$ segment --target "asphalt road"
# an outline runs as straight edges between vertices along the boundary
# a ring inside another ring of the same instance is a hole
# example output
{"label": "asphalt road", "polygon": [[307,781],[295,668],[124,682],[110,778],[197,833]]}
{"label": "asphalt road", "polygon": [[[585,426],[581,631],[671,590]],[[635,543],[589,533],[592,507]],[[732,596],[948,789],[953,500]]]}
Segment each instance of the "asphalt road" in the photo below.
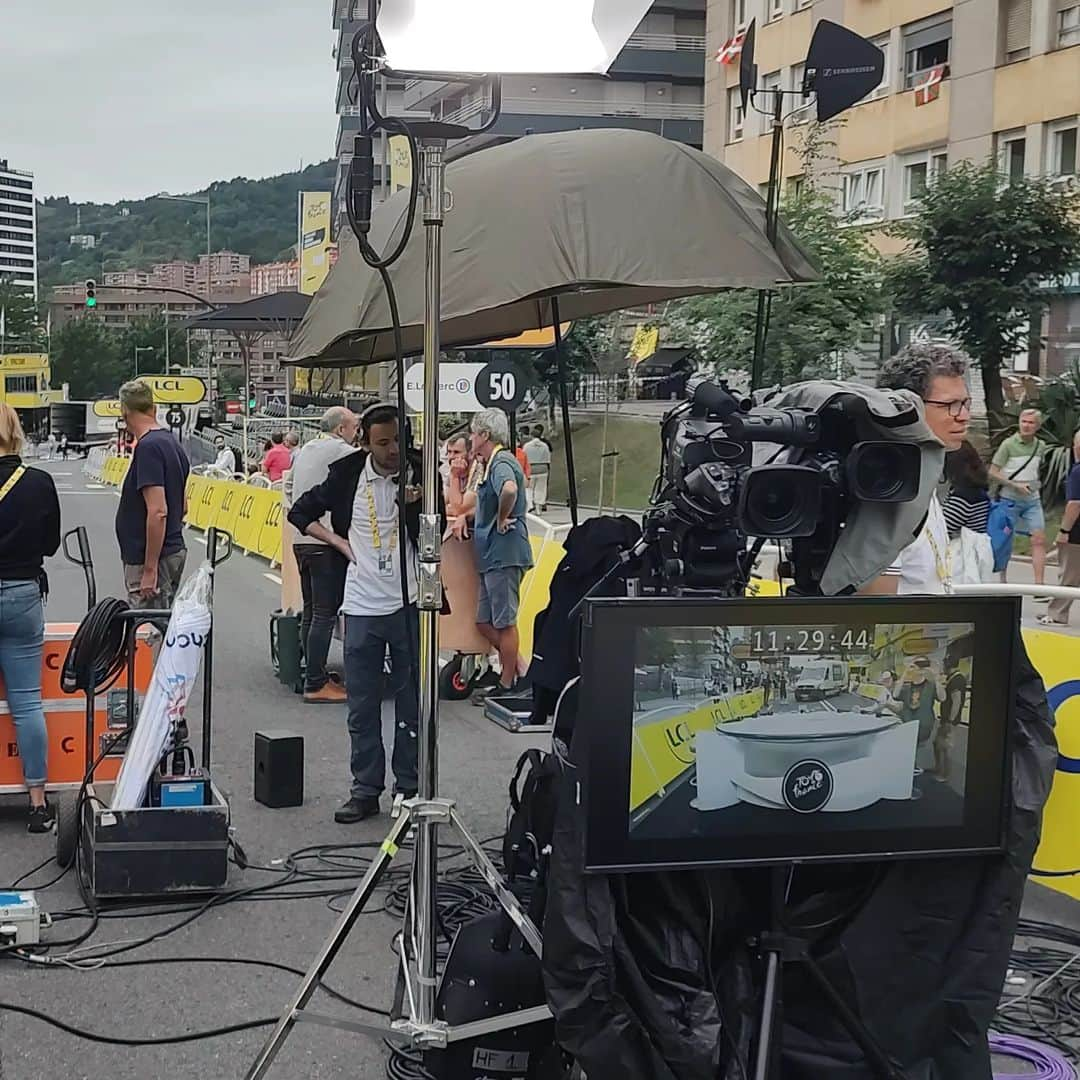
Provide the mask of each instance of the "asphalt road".
{"label": "asphalt road", "polygon": [[[379,842],[387,827],[388,817],[346,828],[332,823],[333,808],[347,795],[347,741],[341,707],[305,707],[274,678],[268,659],[268,616],[278,604],[278,584],[262,561],[236,556],[220,569],[216,587],[216,682],[214,692],[214,777],[230,799],[236,833],[253,863],[269,866],[304,846]],[[287,973],[224,963],[151,965],[93,971],[31,968],[0,960],[0,1001],[42,1010],[72,1024],[115,1036],[138,1038],[186,1032],[278,1015],[297,980]],[[148,1077],[199,1077],[203,1080],[233,1080],[242,1077],[266,1035],[266,1028],[177,1046],[130,1048],[89,1043],[31,1019],[0,1010],[0,1080],[144,1080]],[[179,931],[127,954],[127,959],[261,958],[305,969],[337,918],[324,898],[235,902],[213,908]],[[543,736],[511,735],[484,719],[479,709],[464,704],[444,706],[440,742],[444,794],[453,796],[477,837],[493,836],[505,827],[506,784],[518,755],[530,745],[545,745]],[[376,1080],[384,1075],[385,1050],[375,1040],[326,1028],[298,1025],[270,1076],[327,1080]],[[361,919],[326,979],[330,986],[382,1008],[390,1003],[394,972],[390,944],[398,925],[376,905],[376,912]],[[86,524],[95,556],[100,596],[121,595],[121,578],[111,529],[117,498],[113,490],[86,484],[75,462],[47,464],[60,489],[65,529]],[[297,809],[268,810],[252,798],[252,751],[254,730],[285,727],[305,734],[307,802]],[[52,854],[53,838],[26,835],[21,801],[0,801],[0,889]],[[82,572],[56,558],[49,567],[52,587],[47,616],[52,621],[77,620],[86,608]],[[105,918],[92,942],[136,941],[181,921],[175,913]],[[1069,899],[1033,884],[1025,902],[1025,915],[1080,927],[1079,906]],[[56,914],[81,907],[71,875],[38,895],[46,909]],[[273,872],[231,868],[230,888],[264,885]],[[197,694],[188,709],[195,746],[199,744],[200,699]],[[71,936],[86,924],[74,919],[59,921],[52,937]],[[320,1010],[350,1015],[346,1006],[316,997]],[[190,534],[191,567],[203,551],[196,532]],[[52,866],[32,878],[30,884],[48,881]]]}
{"label": "asphalt road", "polygon": [[[333,810],[348,794],[348,750],[343,707],[306,707],[274,678],[268,659],[268,616],[279,604],[279,585],[263,561],[236,555],[218,571],[215,602],[214,778],[229,798],[237,834],[251,861],[266,866],[307,845],[381,841],[390,819],[386,816],[349,827],[334,824]],[[116,1036],[143,1037],[194,1031],[279,1014],[298,979],[284,972],[225,964],[155,965],[95,971],[30,968],[12,960],[0,961],[0,1000],[39,1009],[75,1025]],[[25,1017],[0,1011],[0,1079],[25,1080],[64,1076],[66,1080],[130,1080],[169,1076],[229,1080],[242,1076],[268,1032],[264,1029],[171,1047],[129,1048],[88,1043]],[[190,957],[263,958],[305,969],[337,919],[324,898],[235,902],[212,909],[181,930],[130,954],[127,958]],[[481,710],[466,703],[444,706],[440,743],[443,794],[454,797],[477,837],[491,837],[505,828],[506,788],[515,760],[530,745],[544,745],[543,737],[511,735],[483,718]],[[331,1080],[382,1077],[385,1049],[373,1039],[310,1025],[296,1027],[270,1076]],[[84,523],[89,531],[101,597],[123,594],[112,527],[118,498],[113,490],[85,483],[79,462],[46,464],[60,488],[64,530]],[[400,924],[382,912],[379,898],[376,914],[362,917],[327,978],[327,983],[368,1004],[389,1006],[394,974],[391,939]],[[305,735],[306,801],[301,808],[270,810],[253,801],[253,732],[265,728],[288,728]],[[0,800],[0,889],[52,854],[54,839],[26,834],[22,800]],[[51,621],[78,620],[86,609],[82,572],[57,557],[48,567],[52,586],[46,617]],[[137,940],[180,921],[176,914],[104,919],[93,942]],[[38,896],[51,913],[79,908],[81,903],[71,874]],[[275,873],[231,868],[229,887],[264,885]],[[194,746],[200,745],[200,696],[187,708]],[[70,937],[87,923],[71,919],[58,923],[52,938]],[[205,550],[195,531],[189,533],[189,573]],[[348,1014],[348,1007],[317,996],[320,1010]],[[33,877],[30,884],[50,880],[54,866]]]}

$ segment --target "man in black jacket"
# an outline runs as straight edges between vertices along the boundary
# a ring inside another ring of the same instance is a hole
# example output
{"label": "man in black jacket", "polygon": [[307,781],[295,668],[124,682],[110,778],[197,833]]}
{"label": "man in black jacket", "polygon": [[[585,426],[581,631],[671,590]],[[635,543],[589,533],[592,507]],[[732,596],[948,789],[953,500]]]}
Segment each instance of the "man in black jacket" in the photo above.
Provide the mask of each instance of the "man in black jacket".
{"label": "man in black jacket", "polygon": [[[417,555],[420,521],[421,474],[419,457],[406,453],[405,547],[407,568],[408,605],[403,604],[399,518],[397,497],[401,455],[397,413],[391,405],[376,405],[361,416],[361,450],[332,463],[326,481],[304,494],[293,506],[287,518],[302,533],[331,545],[349,560],[342,610],[345,616],[345,674],[351,754],[352,787],[350,797],[335,813],[337,823],[354,823],[380,813],[379,799],[385,784],[385,753],[382,737],[381,710],[385,653],[390,648],[395,696],[395,735],[392,762],[396,792],[411,798],[417,790],[418,664]],[[319,523],[325,513],[330,513],[332,531]]]}

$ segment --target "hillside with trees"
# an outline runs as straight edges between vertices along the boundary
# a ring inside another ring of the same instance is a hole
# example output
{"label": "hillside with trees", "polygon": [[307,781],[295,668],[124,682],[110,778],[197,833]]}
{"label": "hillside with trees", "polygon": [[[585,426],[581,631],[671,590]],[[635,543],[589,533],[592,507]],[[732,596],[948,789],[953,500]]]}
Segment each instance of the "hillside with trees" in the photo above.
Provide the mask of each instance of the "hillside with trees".
{"label": "hillside with trees", "polygon": [[[206,251],[205,206],[159,199],[126,200],[113,204],[75,203],[64,197],[46,199],[38,205],[39,276],[43,287],[101,277],[106,270],[149,269],[154,263],[180,259],[194,261]],[[250,255],[256,264],[288,256],[296,240],[298,193],[303,190],[330,191],[333,185],[336,163],[331,160],[297,171],[259,180],[241,178],[215,182],[210,185],[212,249],[231,250]],[[87,251],[70,243],[71,235],[94,235],[97,246]],[[191,194],[205,197],[205,190]]]}

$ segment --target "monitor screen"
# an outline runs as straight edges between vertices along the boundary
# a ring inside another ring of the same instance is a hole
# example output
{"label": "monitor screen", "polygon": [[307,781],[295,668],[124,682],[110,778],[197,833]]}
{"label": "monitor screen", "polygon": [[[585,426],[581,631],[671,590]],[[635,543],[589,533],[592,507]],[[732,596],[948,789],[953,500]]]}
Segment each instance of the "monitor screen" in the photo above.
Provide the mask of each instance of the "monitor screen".
{"label": "monitor screen", "polygon": [[593,602],[586,618],[578,725],[582,733],[588,822],[587,866],[606,870],[1001,850],[1005,821],[1008,732],[1017,613],[1014,598],[891,598],[708,600],[618,600]]}

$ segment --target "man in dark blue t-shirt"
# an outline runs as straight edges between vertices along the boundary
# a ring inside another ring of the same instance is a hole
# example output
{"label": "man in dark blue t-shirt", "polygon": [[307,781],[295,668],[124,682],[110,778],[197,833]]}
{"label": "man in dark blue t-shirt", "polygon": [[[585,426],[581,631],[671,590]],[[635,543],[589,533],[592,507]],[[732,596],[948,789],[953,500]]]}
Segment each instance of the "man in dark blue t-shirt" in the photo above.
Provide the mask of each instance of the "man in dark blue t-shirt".
{"label": "man in dark blue t-shirt", "polygon": [[168,431],[158,427],[152,389],[144,382],[137,380],[123,385],[119,393],[122,415],[128,431],[136,438],[135,449],[121,489],[121,496],[116,518],[116,530],[129,602],[135,609],[171,609],[182,576],[187,555],[182,533],[186,505],[185,489],[190,467],[188,457],[177,439]]}

